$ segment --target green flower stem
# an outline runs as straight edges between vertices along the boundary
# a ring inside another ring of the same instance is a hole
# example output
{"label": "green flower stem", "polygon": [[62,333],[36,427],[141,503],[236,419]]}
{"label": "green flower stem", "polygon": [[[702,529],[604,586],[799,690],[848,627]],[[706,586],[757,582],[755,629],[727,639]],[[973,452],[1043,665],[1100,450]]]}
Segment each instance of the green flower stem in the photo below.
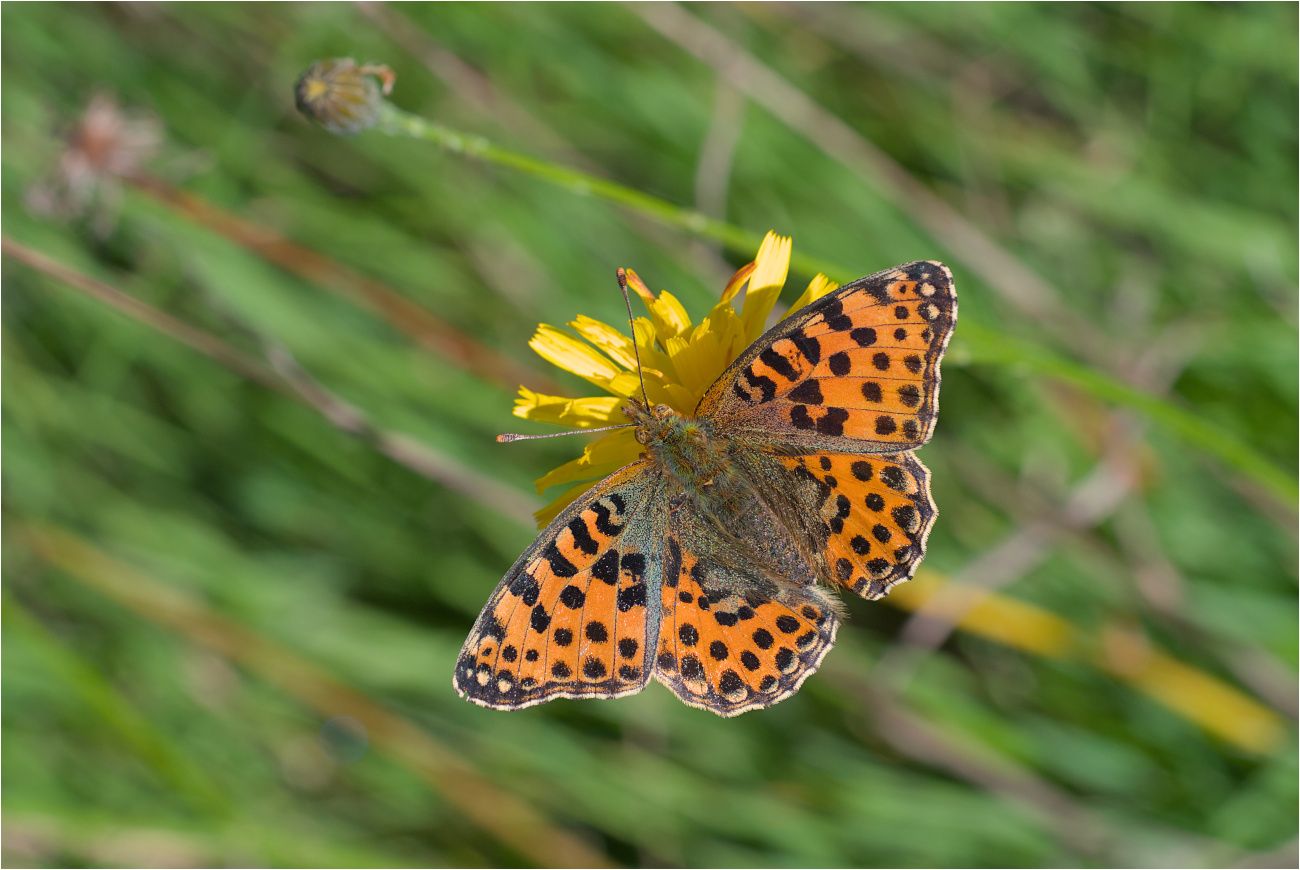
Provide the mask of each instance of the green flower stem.
{"label": "green flower stem", "polygon": [[[971,352],[970,362],[1020,366],[1037,374],[1069,382],[1104,401],[1126,406],[1143,414],[1189,444],[1215,456],[1291,505],[1300,497],[1300,482],[1244,443],[1179,406],[1029,342],[1012,340],[968,319],[960,324],[958,331]],[[634,210],[660,222],[718,242],[738,253],[750,254],[758,248],[763,236],[608,180],[499,147],[481,136],[462,133],[384,103],[376,130],[429,142],[451,152],[509,168],[582,196],[593,196]],[[836,280],[848,280],[851,269],[796,253],[792,257],[792,270],[807,274],[821,272]]]}
{"label": "green flower stem", "polygon": [[496,146],[484,137],[461,133],[385,103],[376,129],[391,135],[399,135],[430,142],[448,151],[503,166],[548,182],[578,195],[593,196],[636,210],[670,226],[684,229],[693,234],[718,241],[738,252],[751,252],[757,249],[763,237],[689,209],[685,209],[634,189],[587,173],[550,163]]}

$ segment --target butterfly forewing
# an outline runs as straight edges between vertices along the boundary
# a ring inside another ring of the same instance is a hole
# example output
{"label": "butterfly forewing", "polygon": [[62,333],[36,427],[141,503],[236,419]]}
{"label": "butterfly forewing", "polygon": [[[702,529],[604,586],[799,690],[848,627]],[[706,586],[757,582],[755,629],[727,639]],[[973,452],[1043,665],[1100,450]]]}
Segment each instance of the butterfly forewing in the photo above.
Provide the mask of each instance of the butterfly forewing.
{"label": "butterfly forewing", "polygon": [[922,445],[931,437],[938,408],[939,364],[955,324],[957,307],[951,274],[940,262],[919,261],[859,279],[810,304],[770,330],[735,361],[703,397],[696,415],[710,417],[719,431],[737,439],[786,440],[798,449],[830,449],[848,452],[893,452]]}
{"label": "butterfly forewing", "polygon": [[662,544],[661,477],[643,461],[626,467],[595,486],[557,517],[505,576],[486,605],[459,656],[453,683],[459,694],[480,705],[500,709],[520,709],[557,697],[616,697],[640,691],[649,679],[658,607],[658,582]]}

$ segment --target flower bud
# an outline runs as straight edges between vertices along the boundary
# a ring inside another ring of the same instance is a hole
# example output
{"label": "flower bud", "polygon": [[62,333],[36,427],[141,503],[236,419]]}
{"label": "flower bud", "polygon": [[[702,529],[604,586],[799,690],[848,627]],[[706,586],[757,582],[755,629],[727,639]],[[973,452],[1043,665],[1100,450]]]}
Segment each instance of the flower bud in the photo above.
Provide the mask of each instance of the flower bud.
{"label": "flower bud", "polygon": [[394,73],[385,65],[358,65],[352,58],[337,58],[314,63],[299,79],[295,87],[296,105],[302,113],[332,133],[340,135],[353,135],[376,125],[384,102],[384,96],[391,92],[395,79]]}

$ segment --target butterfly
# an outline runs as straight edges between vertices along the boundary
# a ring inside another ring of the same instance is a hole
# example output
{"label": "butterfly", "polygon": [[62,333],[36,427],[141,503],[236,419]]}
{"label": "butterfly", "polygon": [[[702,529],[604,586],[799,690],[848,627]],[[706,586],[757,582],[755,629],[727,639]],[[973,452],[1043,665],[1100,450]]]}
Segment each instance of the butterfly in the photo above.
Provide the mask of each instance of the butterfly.
{"label": "butterfly", "polygon": [[930,440],[937,418],[941,360],[955,326],[957,306],[952,274],[942,263],[919,260],[858,279],[804,307],[763,334],[718,377],[689,416],[633,398],[623,409],[644,452],[634,461],[593,486],[557,516],[509,570],[487,602],[458,657],[453,683],[460,696],[490,709],[520,709],[557,698],[616,698],[641,691],[653,676],[687,704],[727,717],[773,704],[795,693],[833,646],[843,613],[831,590],[844,589],[873,600],[914,575],[938,510],[930,495],[930,473],[912,451]]}

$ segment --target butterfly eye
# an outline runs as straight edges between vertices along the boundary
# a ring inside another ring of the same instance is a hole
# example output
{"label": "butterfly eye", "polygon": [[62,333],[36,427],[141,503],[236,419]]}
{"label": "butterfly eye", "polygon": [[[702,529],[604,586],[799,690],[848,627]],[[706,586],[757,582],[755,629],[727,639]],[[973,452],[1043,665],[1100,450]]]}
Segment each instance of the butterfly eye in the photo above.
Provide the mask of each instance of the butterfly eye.
{"label": "butterfly eye", "polygon": [[654,409],[655,416],[661,419],[667,418],[675,414],[671,407],[665,404],[657,404]]}

